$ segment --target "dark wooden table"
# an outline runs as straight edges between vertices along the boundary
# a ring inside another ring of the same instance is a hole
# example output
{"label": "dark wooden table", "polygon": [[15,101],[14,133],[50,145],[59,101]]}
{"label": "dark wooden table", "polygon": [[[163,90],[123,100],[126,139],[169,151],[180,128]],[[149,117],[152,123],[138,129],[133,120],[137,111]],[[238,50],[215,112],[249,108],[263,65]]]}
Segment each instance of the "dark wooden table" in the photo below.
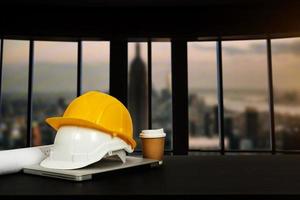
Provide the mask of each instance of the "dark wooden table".
{"label": "dark wooden table", "polygon": [[0,194],[3,195],[64,195],[76,196],[99,195],[176,195],[223,194],[300,194],[300,155],[246,155],[242,156],[234,155],[226,156],[165,156],[164,165],[158,168],[139,168],[120,171],[101,175],[96,177],[92,180],[83,182],[74,182],[25,174],[21,173],[9,175],[0,176]]}

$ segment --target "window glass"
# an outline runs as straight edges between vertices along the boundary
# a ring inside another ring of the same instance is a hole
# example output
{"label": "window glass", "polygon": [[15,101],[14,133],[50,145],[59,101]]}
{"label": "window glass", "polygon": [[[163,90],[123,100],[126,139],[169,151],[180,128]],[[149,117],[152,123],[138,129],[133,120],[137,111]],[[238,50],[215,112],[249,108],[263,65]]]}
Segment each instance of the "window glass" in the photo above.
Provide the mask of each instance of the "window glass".
{"label": "window glass", "polygon": [[102,42],[89,41],[85,42],[82,42],[82,91],[83,93],[91,90],[95,90],[107,93],[109,93],[109,53],[110,49],[109,42]]}
{"label": "window glass", "polygon": [[249,40],[247,41],[227,41],[223,42],[223,73],[224,105],[224,123],[225,135],[228,142],[226,146],[227,149],[249,150],[256,149],[270,149],[270,139],[268,93],[267,59],[266,48],[266,40]]}
{"label": "window glass", "polygon": [[218,132],[218,109],[217,88],[216,55],[216,42],[188,42],[188,77],[189,107],[189,149],[206,149],[215,150],[220,148],[219,145],[220,144]]}
{"label": "window glass", "polygon": [[152,45],[152,128],[155,129],[159,128],[163,128],[166,134],[166,149],[172,149],[172,94],[171,71],[171,42],[153,42]]}
{"label": "window glass", "polygon": [[276,144],[278,149],[285,150],[300,150],[300,84],[299,80],[300,72],[300,38],[287,38],[285,39],[276,39],[272,40],[272,55],[274,100],[275,124]]}
{"label": "window glass", "polygon": [[148,72],[147,53],[147,43],[128,43],[128,106],[133,122],[134,136],[137,142],[137,149],[141,148],[140,140],[138,136],[141,130],[148,129],[148,80],[147,76]]}
{"label": "window glass", "polygon": [[77,43],[73,42],[49,42],[39,41],[35,42],[34,67],[33,97],[33,122],[32,120],[33,145],[49,144],[53,142],[55,135],[55,131],[45,123],[45,119],[49,117],[62,116],[68,104],[76,97],[77,85]]}
{"label": "window glass", "polygon": [[25,147],[26,143],[27,124],[27,116],[28,76],[29,42],[20,40],[4,40],[3,47],[3,57],[2,80],[1,108],[0,119],[0,149],[7,149]]}

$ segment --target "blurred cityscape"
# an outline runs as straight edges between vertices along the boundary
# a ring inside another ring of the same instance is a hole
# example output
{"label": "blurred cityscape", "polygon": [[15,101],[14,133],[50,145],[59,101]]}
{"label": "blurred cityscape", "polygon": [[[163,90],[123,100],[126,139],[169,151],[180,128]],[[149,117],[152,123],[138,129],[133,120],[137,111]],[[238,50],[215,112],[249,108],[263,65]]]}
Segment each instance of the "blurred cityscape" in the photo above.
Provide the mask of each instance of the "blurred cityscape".
{"label": "blurred cityscape", "polygon": [[[129,75],[128,100],[128,105],[131,116],[133,121],[134,133],[137,143],[137,149],[141,149],[141,142],[140,144],[139,134],[141,131],[149,128],[148,123],[148,95],[147,62],[147,46],[143,43],[130,43],[129,46],[129,52],[129,61],[128,65]],[[165,86],[161,89],[157,89],[154,87],[152,87],[152,120],[151,118],[152,125],[152,129],[156,129],[163,128],[166,135],[166,139],[165,148],[170,150],[172,147],[172,102],[171,89],[168,78],[169,73],[165,74],[166,79]],[[166,66],[170,70],[172,66]],[[166,59],[170,59],[168,56]],[[155,71],[155,66],[153,66],[153,67]]]}
{"label": "blurred cityscape", "polygon": [[[264,110],[260,110],[256,107],[248,104],[244,100],[243,111],[230,109],[225,107],[224,125],[225,131],[225,140],[226,148],[234,150],[242,149],[247,150],[260,149],[265,150],[270,148],[269,125],[269,114],[268,109]],[[193,93],[189,95],[189,113],[190,149],[219,149],[218,120],[217,121],[218,108],[217,104],[213,105],[203,96],[207,91],[199,91],[199,94]],[[275,120],[276,126],[275,125],[277,149],[298,149],[300,144],[300,115],[294,111],[299,110],[300,100],[299,96],[295,92],[292,98],[290,94],[283,94],[279,97],[275,99],[275,107],[276,113]],[[1,119],[0,126],[0,145],[1,149],[7,149],[24,147],[26,144],[26,133],[27,129],[26,122],[27,102],[27,98],[18,98],[13,96],[2,101]],[[35,100],[33,105],[34,109],[32,123],[33,145],[51,144],[55,136],[55,131],[44,122],[46,118],[52,116],[58,116],[62,115],[67,105],[72,98],[68,98],[56,96],[56,98],[45,98],[45,95],[36,95],[37,100]],[[171,114],[171,94],[169,90],[165,89],[160,91],[152,90],[152,103],[155,109],[153,109],[152,126],[156,128],[163,127],[166,133],[171,136],[166,139],[166,147],[171,148],[172,115]],[[266,101],[260,104],[266,104]],[[290,114],[286,111],[290,110]]]}
{"label": "blurred cityscape", "polygon": [[[232,150],[266,150],[270,149],[270,132],[269,121],[270,121],[267,90],[259,89],[230,89],[224,88],[224,118],[225,148]],[[189,148],[193,150],[216,150],[220,148],[219,143],[218,109],[216,89],[202,84],[201,87],[189,86]],[[274,93],[275,127],[276,141],[277,149],[288,150],[300,149],[300,93],[298,90],[277,88],[275,86]],[[148,112],[147,107],[148,103],[147,84],[147,54],[144,50],[148,48],[135,43],[132,47],[132,56],[128,61],[129,68],[128,106],[131,113],[134,124],[134,134],[137,139],[140,131],[148,128]],[[27,95],[10,92],[3,92],[2,97],[0,119],[0,149],[8,149],[24,147],[26,143],[27,121]],[[166,149],[172,149],[172,89],[170,77],[171,71],[171,67],[170,62],[161,62],[165,65],[156,64],[153,60],[152,73],[152,128],[163,128],[167,134],[166,143]],[[76,91],[69,91],[58,93],[46,93],[34,93],[33,98],[32,128],[33,144],[34,146],[53,143],[55,135],[55,131],[44,122],[47,117],[58,116],[62,115],[66,107],[75,96]],[[159,77],[155,77],[155,73],[159,74],[162,81],[158,84],[162,87],[155,86]],[[166,56],[158,55],[164,57],[159,59],[170,60],[170,56]],[[153,59],[155,59],[155,49],[153,44]],[[163,51],[170,51],[169,47]],[[164,72],[160,71],[164,66]]]}
{"label": "blurred cityscape", "polygon": [[[27,122],[27,98],[23,98],[11,96],[8,99],[7,94],[2,94],[7,97],[2,101],[2,107],[0,125],[0,149],[24,148],[26,144]],[[45,119],[52,116],[62,116],[65,109],[71,100],[73,95],[67,95],[65,94],[60,96],[47,94],[36,94],[33,103],[32,134],[33,140],[33,146],[48,144],[52,144],[56,133],[50,126],[45,123]],[[171,95],[169,91],[163,90],[159,92],[153,90],[153,104],[158,106],[154,109],[152,126],[157,128],[162,127],[169,136],[166,141],[166,148],[171,148],[171,116],[170,112],[171,104]],[[50,96],[52,98],[46,98]],[[161,114],[161,110],[164,114]]]}
{"label": "blurred cityscape", "polygon": [[[12,96],[7,94],[3,94],[5,97],[2,102],[1,111],[1,120],[0,125],[1,129],[0,134],[0,138],[1,149],[5,149],[18,148],[25,147],[26,143],[27,127],[27,98],[21,98],[17,96]],[[34,95],[35,99],[33,101],[32,126],[32,136],[33,140],[32,142],[33,146],[36,146],[44,144],[52,144],[55,136],[55,131],[49,126],[45,123],[45,119],[52,116],[61,116],[66,108],[68,102],[67,102],[64,94],[61,98],[60,96],[45,94],[38,94]]]}
{"label": "blurred cityscape", "polygon": [[[8,149],[24,147],[26,144],[27,122],[27,96],[18,94],[3,93],[3,98],[1,107],[0,124],[0,149]],[[49,126],[45,122],[45,118],[62,115],[65,109],[75,96],[75,92],[69,92],[67,91],[63,93],[44,92],[46,93],[34,93],[33,97],[32,130],[33,146],[35,146],[53,143],[56,132]],[[140,55],[140,44],[134,45],[134,57],[129,63],[129,89],[128,93],[129,98],[128,102],[131,115],[133,120],[134,130],[134,134],[137,142],[139,143],[138,135],[141,130],[148,129],[148,112],[147,107],[148,103],[146,62]],[[172,114],[171,87],[167,86],[166,88],[158,89],[153,88],[152,95],[152,128],[164,128],[164,130],[167,134],[166,141],[166,149],[172,149]],[[170,82],[169,77],[169,73],[165,75],[168,85]],[[107,93],[109,91],[101,91]]]}
{"label": "blurred cityscape", "polygon": [[[225,145],[227,149],[238,150],[236,149],[247,150],[266,150],[270,148],[270,134],[269,119],[268,99],[263,96],[256,96],[256,102],[248,99],[255,99],[250,95],[246,96],[244,91],[239,92],[235,91],[235,95],[225,99],[224,118]],[[204,91],[196,93],[190,95],[189,109],[190,133],[190,149],[218,149],[219,145],[217,116],[218,112],[217,104],[213,105],[209,100],[209,96],[216,95],[211,92]],[[299,149],[300,143],[300,96],[296,91],[292,92],[285,92],[275,91],[276,95],[274,101],[276,145],[278,149],[289,150],[294,150]],[[234,101],[237,95],[240,97],[239,102]],[[225,107],[231,101],[233,101],[232,106]]]}

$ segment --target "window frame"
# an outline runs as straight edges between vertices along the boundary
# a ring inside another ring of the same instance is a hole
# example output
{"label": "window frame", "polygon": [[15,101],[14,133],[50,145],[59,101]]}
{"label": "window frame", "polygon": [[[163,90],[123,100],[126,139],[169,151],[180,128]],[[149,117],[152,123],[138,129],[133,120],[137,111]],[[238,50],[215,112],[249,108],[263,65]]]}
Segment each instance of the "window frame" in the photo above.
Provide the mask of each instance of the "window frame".
{"label": "window frame", "polygon": [[[152,76],[152,42],[161,41],[171,41],[171,58],[172,80],[172,90],[173,142],[173,149],[164,151],[179,155],[186,155],[190,152],[217,153],[224,155],[228,153],[255,153],[260,154],[264,153],[273,154],[300,154],[300,150],[277,150],[276,145],[276,141],[274,115],[274,101],[272,63],[272,39],[277,39],[283,37],[276,37],[272,38],[265,36],[263,37],[255,37],[215,38],[165,38],[161,39],[151,38],[143,38],[142,41],[147,42],[148,54],[147,52],[148,62],[148,100],[149,128],[151,128],[151,114]],[[222,71],[223,67],[222,56],[222,41],[247,40],[254,40],[261,39],[265,40],[267,49],[267,68],[268,90],[269,102],[268,100],[270,118],[269,122],[270,128],[269,132],[271,145],[269,150],[225,150],[224,123],[223,81],[223,75]],[[218,44],[216,45],[217,73],[218,111],[219,134],[220,142],[220,149],[214,150],[190,150],[188,146],[188,138],[189,134],[188,127],[188,77],[187,42],[200,42],[202,41],[214,41]],[[129,40],[128,38],[99,40],[70,39],[60,40],[50,40],[41,40],[43,41],[70,41],[77,42],[77,97],[82,93],[82,41],[106,41],[110,42],[110,57],[109,88],[110,94],[116,97],[127,106],[128,70],[127,54],[128,49],[127,47]],[[28,94],[27,128],[26,147],[32,146],[32,92],[34,73],[33,75],[34,63],[34,42],[39,40],[19,38],[13,38],[20,40],[29,40],[29,47]],[[3,52],[3,45],[6,39],[10,38],[1,37],[0,54],[0,104],[2,97],[2,90],[1,86],[2,82]],[[287,38],[298,37],[292,36]]]}

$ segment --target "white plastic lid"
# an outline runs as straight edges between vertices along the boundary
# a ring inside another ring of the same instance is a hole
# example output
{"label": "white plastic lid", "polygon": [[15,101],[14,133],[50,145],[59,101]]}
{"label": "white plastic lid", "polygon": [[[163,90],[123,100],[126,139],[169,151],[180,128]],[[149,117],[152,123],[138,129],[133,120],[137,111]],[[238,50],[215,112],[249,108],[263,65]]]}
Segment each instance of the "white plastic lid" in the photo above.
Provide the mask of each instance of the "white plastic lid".
{"label": "white plastic lid", "polygon": [[166,132],[165,134],[163,128],[159,129],[155,129],[147,130],[142,130],[142,131],[139,136],[141,138],[159,138],[164,137],[166,136]]}

